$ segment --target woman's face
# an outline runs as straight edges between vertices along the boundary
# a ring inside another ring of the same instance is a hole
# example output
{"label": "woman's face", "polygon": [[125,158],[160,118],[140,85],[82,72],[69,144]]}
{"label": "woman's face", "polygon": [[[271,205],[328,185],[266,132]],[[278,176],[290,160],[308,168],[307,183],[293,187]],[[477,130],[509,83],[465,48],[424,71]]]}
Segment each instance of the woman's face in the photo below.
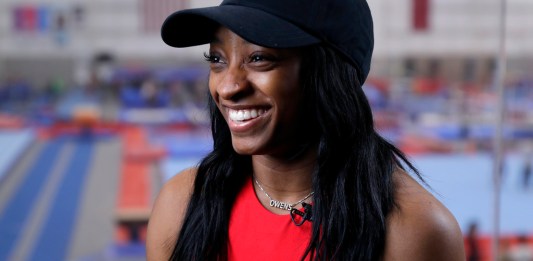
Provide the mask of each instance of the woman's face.
{"label": "woman's face", "polygon": [[228,29],[221,27],[216,33],[207,57],[210,64],[209,86],[211,95],[226,121],[231,132],[233,148],[240,154],[259,154],[282,155],[290,152],[298,142],[298,133],[303,130],[298,128],[301,114],[301,92],[299,77],[301,58],[299,52],[294,49],[271,49],[249,43]]}

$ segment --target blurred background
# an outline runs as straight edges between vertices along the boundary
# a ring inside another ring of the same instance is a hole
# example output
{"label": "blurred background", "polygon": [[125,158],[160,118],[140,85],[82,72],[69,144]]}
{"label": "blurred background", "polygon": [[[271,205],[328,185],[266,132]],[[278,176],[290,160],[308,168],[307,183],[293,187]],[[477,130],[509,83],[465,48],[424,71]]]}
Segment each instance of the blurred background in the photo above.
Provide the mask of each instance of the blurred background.
{"label": "blurred background", "polygon": [[[0,260],[145,260],[146,225],[155,196],[164,182],[181,170],[196,163],[212,147],[206,108],[208,66],[202,57],[208,46],[180,49],[168,47],[160,39],[159,30],[164,18],[173,11],[184,8],[217,5],[219,0],[0,0]],[[373,107],[377,127],[380,133],[403,150],[420,170],[434,193],[455,215],[464,234],[468,260],[533,260],[533,47],[533,0],[370,0],[375,23],[375,49],[370,77],[363,87]]]}

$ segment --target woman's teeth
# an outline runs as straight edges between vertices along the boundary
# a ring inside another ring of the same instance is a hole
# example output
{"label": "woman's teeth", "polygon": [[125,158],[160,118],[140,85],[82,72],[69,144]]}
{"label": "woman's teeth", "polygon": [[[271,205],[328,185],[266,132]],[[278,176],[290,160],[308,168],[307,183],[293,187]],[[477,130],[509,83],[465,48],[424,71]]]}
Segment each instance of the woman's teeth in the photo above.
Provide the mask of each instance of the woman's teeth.
{"label": "woman's teeth", "polygon": [[233,121],[244,121],[259,117],[263,114],[264,114],[265,110],[263,109],[252,109],[248,110],[229,110],[229,118]]}

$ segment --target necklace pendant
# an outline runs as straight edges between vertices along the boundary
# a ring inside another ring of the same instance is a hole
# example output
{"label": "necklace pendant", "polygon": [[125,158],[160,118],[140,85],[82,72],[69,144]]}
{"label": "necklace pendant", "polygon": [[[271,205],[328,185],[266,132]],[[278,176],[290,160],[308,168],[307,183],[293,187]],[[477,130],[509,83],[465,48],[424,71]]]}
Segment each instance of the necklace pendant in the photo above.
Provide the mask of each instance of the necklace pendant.
{"label": "necklace pendant", "polygon": [[284,202],[271,199],[269,204],[271,208],[272,207],[277,208],[284,210],[290,211],[292,208],[291,204]]}

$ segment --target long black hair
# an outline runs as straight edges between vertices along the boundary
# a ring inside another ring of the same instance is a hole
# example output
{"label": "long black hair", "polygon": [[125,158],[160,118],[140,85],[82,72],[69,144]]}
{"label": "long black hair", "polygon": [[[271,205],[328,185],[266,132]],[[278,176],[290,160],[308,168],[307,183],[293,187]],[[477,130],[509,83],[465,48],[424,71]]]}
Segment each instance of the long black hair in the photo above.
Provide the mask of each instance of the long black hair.
{"label": "long black hair", "polygon": [[[385,242],[387,216],[395,206],[393,172],[405,165],[418,173],[402,152],[380,136],[374,128],[372,112],[357,76],[358,70],[335,51],[321,44],[304,48],[302,55],[301,83],[304,94],[304,107],[307,127],[312,129],[303,147],[318,148],[316,165],[313,175],[313,218],[311,239],[302,260],[309,255],[314,260],[376,260],[382,256]],[[193,191],[180,233],[170,260],[226,260],[230,213],[236,197],[248,175],[252,173],[250,156],[236,154],[232,146],[229,128],[211,98],[209,102],[214,149],[199,164]]]}

